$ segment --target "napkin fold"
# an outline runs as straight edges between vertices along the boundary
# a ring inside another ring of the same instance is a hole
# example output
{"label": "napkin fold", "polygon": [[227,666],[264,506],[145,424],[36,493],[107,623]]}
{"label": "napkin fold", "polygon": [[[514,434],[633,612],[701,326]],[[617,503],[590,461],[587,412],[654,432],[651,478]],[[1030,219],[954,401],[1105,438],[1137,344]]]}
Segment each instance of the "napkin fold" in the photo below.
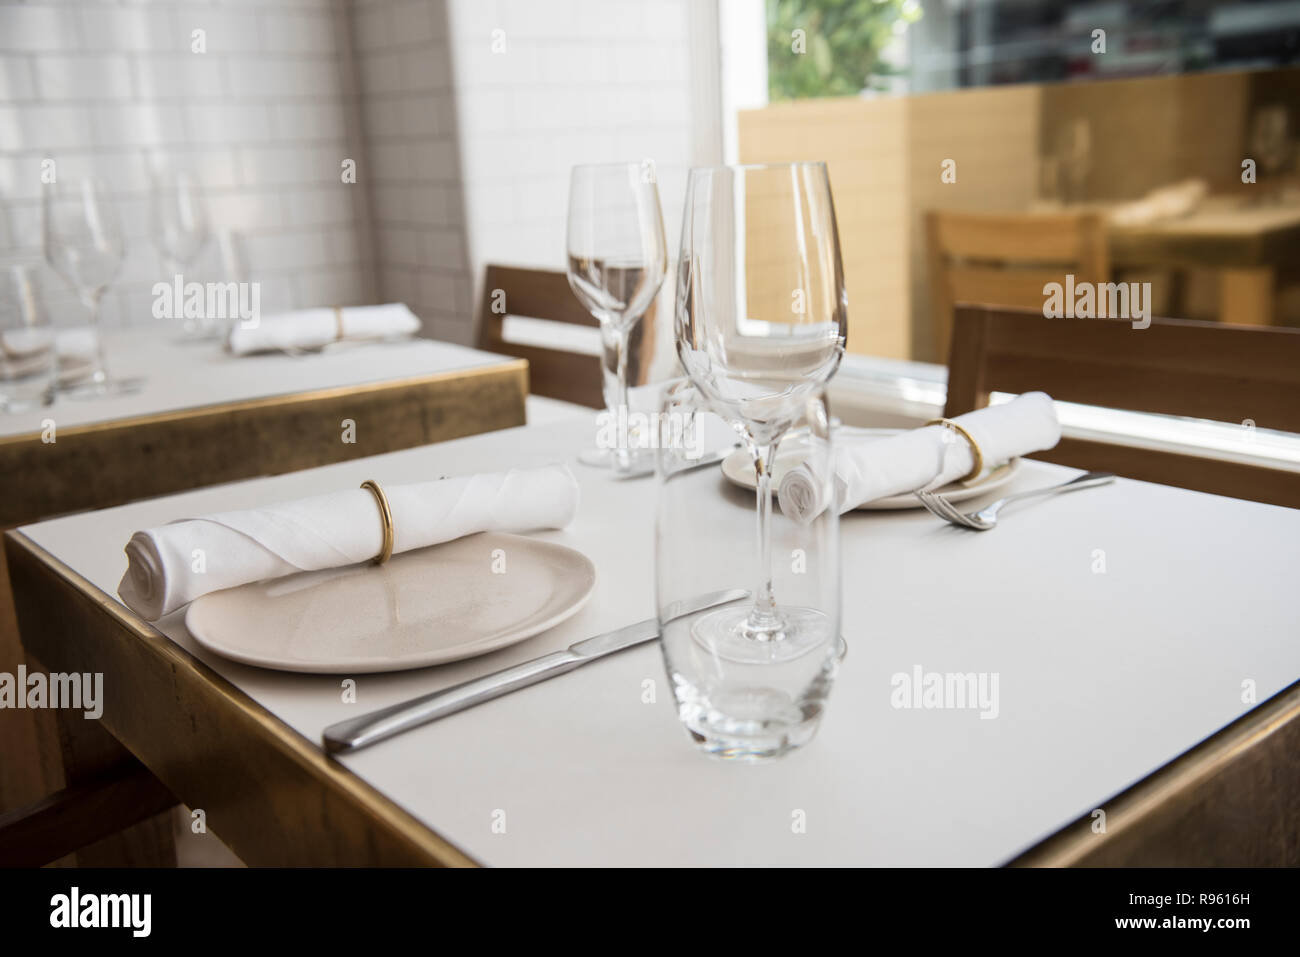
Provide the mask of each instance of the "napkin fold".
{"label": "napkin fold", "polygon": [[227,343],[229,351],[237,355],[280,350],[320,348],[340,339],[353,340],[381,339],[414,334],[420,329],[420,320],[401,302],[379,305],[346,307],[337,312],[333,307],[316,308],[263,317],[254,325],[247,327],[238,322],[234,324]]}
{"label": "napkin fold", "polygon": [[[382,523],[376,499],[368,489],[356,488],[255,509],[213,514],[136,532],[125,547],[129,565],[117,591],[123,602],[151,622],[210,592],[305,571],[344,566],[374,559],[382,547]],[[564,464],[385,487],[394,520],[394,554],[444,542],[483,531],[514,531],[565,527],[576,514],[579,493],[575,478]]]}
{"label": "napkin fold", "polygon": [[[969,473],[975,461],[970,446],[959,433],[938,424],[883,438],[846,438],[835,448],[833,492],[840,514],[877,499],[924,489],[941,487]],[[952,419],[968,431],[980,447],[986,470],[1016,457],[1051,448],[1060,440],[1060,428],[1053,402],[1044,392],[1025,393],[1005,404],[972,411]],[[826,485],[804,464],[786,473],[777,491],[782,512],[800,522],[809,522],[828,507]]]}

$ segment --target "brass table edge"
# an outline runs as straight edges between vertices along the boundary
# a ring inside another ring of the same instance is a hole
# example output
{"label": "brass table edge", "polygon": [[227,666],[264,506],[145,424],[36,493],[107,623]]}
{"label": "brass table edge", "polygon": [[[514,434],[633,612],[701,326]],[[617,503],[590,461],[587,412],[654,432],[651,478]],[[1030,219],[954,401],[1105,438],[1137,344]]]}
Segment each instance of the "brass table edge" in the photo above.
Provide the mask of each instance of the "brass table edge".
{"label": "brass table edge", "polygon": [[[309,767],[319,776],[327,776],[351,797],[367,806],[382,821],[438,864],[454,867],[479,867],[479,863],[343,765],[328,758],[323,751],[197,657],[140,618],[27,536],[18,528],[3,533],[57,575],[70,583],[98,605],[103,612],[136,635],[144,644],[174,667],[189,668],[197,676],[212,683],[236,707],[242,710],[289,758]],[[130,741],[123,744],[130,749]]]}
{"label": "brass table edge", "polygon": [[1007,867],[1067,867],[1077,865],[1102,842],[1114,839],[1131,828],[1140,826],[1145,816],[1155,811],[1168,800],[1195,787],[1231,765],[1234,760],[1291,722],[1300,719],[1300,680],[1297,680],[1125,789],[1096,804],[1106,811],[1107,828],[1104,834],[1093,834],[1091,813],[1078,818],[1005,862]]}
{"label": "brass table edge", "polygon": [[[503,357],[498,362],[400,379],[390,379],[347,386],[336,386],[226,402],[218,402],[179,409],[70,426],[60,427],[60,438],[70,437],[118,429],[137,428],[141,426],[184,421],[191,418],[253,410],[292,403],[309,402],[389,390],[415,387],[449,379],[460,379],[522,372],[526,375],[528,367],[527,360]],[[37,431],[0,436],[0,450],[7,446],[40,440],[42,434]]]}

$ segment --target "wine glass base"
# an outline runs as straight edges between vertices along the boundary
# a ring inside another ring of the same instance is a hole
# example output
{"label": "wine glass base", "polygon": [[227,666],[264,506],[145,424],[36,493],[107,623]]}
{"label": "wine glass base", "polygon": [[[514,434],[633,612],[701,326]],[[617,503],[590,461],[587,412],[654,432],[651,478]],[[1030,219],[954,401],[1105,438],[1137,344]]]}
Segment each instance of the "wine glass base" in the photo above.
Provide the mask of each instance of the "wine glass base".
{"label": "wine glass base", "polygon": [[145,381],[143,378],[103,379],[96,379],[59,388],[59,394],[75,400],[81,400],[135,394],[142,390]]}
{"label": "wine glass base", "polygon": [[616,455],[616,450],[598,448],[584,450],[578,454],[578,461],[585,466],[613,471],[619,473],[639,472],[654,465],[649,450],[629,450]]}
{"label": "wine glass base", "polygon": [[710,654],[728,661],[744,664],[767,664],[788,662],[818,649],[824,649],[831,640],[838,638],[830,632],[831,622],[827,615],[815,609],[802,607],[779,607],[771,625],[760,629],[754,627],[751,608],[742,606],[721,609],[698,618],[691,624],[691,634],[696,643]]}

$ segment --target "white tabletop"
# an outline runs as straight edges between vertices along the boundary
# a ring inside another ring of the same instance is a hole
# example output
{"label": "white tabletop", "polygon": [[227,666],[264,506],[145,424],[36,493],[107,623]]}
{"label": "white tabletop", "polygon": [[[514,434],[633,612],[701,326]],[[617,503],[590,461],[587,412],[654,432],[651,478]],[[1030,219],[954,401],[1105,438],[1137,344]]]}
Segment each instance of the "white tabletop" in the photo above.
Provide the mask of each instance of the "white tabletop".
{"label": "white tabletop", "polygon": [[[493,865],[994,865],[1054,832],[1244,713],[1242,681],[1254,680],[1260,702],[1300,677],[1300,605],[1294,600],[1294,572],[1300,565],[1300,512],[1121,479],[1115,484],[1030,505],[988,534],[953,529],[922,511],[850,514],[843,523],[844,632],[850,647],[819,735],[802,751],[761,767],[728,764],[696,753],[676,719],[658,647],[641,647],[344,757],[343,763],[473,857]],[[653,479],[622,482],[574,464],[583,490],[579,516],[568,529],[539,536],[582,549],[598,567],[597,595],[577,616],[548,633],[481,659],[404,674],[358,676],[357,705],[342,704],[339,676],[294,676],[229,663],[196,648],[177,613],[159,627],[315,744],[330,723],[566,646],[572,641],[652,615]],[[370,476],[389,483],[568,459],[595,436],[592,424],[581,420],[498,432],[282,476],[249,481],[27,526],[23,532],[111,596],[126,565],[121,547],[132,531],[173,519],[353,486]],[[1001,716],[984,721],[973,711],[893,710],[890,677],[918,665],[929,671],[999,673]],[[1015,484],[1031,488],[1073,474],[1056,466],[1028,462]],[[657,681],[657,703],[642,704],[642,681]],[[1105,551],[1106,573],[1093,573],[1097,549]],[[807,817],[804,834],[791,828],[796,810]],[[492,830],[504,810],[506,833]]]}
{"label": "white tabletop", "polygon": [[219,404],[430,375],[508,361],[500,356],[449,343],[425,339],[383,343],[345,344],[308,355],[263,354],[238,357],[227,353],[217,341],[184,339],[174,326],[161,325],[107,333],[105,340],[108,367],[115,378],[143,378],[142,389],[132,394],[91,399],[60,397],[52,407],[11,414],[0,413],[0,436],[40,432],[44,418],[52,418],[64,428]]}

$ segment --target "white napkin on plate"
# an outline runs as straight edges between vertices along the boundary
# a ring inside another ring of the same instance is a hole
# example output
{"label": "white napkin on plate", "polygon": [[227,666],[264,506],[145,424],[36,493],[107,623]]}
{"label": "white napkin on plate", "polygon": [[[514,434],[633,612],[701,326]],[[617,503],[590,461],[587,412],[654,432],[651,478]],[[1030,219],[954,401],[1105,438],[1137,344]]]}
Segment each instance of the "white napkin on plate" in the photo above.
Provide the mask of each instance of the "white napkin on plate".
{"label": "white napkin on plate", "polygon": [[340,317],[332,307],[309,309],[261,318],[257,324],[247,327],[238,321],[233,325],[228,341],[228,350],[237,355],[269,351],[319,348],[339,340],[370,340],[412,335],[420,329],[420,320],[402,303],[341,308],[342,337],[340,333]]}
{"label": "white napkin on plate", "polygon": [[[874,500],[922,489],[941,487],[969,473],[974,463],[971,447],[960,434],[939,424],[883,438],[846,439],[835,448],[833,487],[839,512],[843,513]],[[1061,433],[1053,401],[1043,392],[1026,393],[1005,404],[977,410],[953,418],[973,436],[981,451],[986,470],[1013,458],[1056,446]],[[804,464],[788,472],[779,484],[778,497],[783,513],[802,522],[812,521],[827,505],[825,487]]]}
{"label": "white napkin on plate", "polygon": [[[357,488],[261,508],[210,515],[136,532],[125,547],[129,566],[117,590],[124,603],[147,620],[154,621],[209,592],[304,571],[344,566],[373,559],[382,549],[382,524],[376,499],[369,489]],[[445,542],[482,531],[515,531],[566,526],[574,517],[578,503],[578,484],[566,465],[553,465],[388,487],[384,489],[392,512],[395,536],[393,554]]]}

